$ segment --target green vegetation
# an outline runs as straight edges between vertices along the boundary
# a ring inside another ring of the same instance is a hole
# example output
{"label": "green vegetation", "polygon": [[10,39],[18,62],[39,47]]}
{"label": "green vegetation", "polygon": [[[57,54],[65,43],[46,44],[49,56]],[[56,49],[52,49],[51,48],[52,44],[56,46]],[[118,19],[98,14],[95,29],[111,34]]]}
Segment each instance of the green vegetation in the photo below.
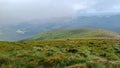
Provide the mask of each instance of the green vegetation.
{"label": "green vegetation", "polygon": [[116,38],[120,37],[118,33],[117,35],[117,33],[106,30],[94,29],[59,29],[55,30],[43,32],[28,39],[26,40],[44,40],[48,39],[46,40],[53,39],[59,39],[74,38]]}
{"label": "green vegetation", "polygon": [[120,66],[120,39],[64,39],[62,40],[49,40],[31,41],[13,42],[0,42],[0,68],[119,68]]}

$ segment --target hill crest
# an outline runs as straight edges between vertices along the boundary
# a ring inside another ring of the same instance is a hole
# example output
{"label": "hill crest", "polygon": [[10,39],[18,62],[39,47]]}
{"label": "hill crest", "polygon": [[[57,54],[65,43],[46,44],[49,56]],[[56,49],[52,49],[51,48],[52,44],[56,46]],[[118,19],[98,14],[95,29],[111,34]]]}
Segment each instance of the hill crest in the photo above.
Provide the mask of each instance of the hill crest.
{"label": "hill crest", "polygon": [[80,38],[119,38],[120,36],[120,35],[114,32],[108,30],[96,29],[55,29],[57,30],[46,31],[38,34],[34,36],[27,39],[25,40],[42,40],[57,39],[68,39],[68,38],[72,39],[77,38],[75,39]]}

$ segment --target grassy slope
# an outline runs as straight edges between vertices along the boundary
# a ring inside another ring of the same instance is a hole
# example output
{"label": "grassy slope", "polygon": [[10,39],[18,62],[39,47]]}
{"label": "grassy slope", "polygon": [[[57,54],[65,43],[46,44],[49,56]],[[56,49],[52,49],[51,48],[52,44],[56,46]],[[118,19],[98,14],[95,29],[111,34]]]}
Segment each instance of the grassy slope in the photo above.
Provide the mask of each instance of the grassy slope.
{"label": "grassy slope", "polygon": [[118,39],[66,39],[62,40],[54,40],[34,41],[16,42],[0,42],[0,67],[3,68],[66,68],[87,68],[119,68],[120,66],[120,40]]}
{"label": "grassy slope", "polygon": [[57,29],[59,30],[55,30],[43,32],[28,39],[26,40],[39,40],[54,39],[58,39],[73,38],[115,38],[119,36],[118,34],[107,30],[103,30],[91,29]]}

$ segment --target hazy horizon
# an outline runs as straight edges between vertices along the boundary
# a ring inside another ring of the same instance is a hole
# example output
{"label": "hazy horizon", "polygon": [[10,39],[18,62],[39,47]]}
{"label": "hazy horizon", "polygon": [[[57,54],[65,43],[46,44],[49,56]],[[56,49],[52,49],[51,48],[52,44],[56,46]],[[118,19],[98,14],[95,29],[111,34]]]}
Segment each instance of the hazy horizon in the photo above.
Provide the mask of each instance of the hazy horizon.
{"label": "hazy horizon", "polygon": [[104,13],[102,14],[109,13],[120,13],[120,0],[91,0],[93,1],[87,0],[59,0],[61,1],[55,0],[0,0],[0,24],[7,23],[5,24],[12,23],[19,23],[24,21],[28,21],[36,19],[40,19],[43,18],[41,19],[47,18],[58,17],[73,16],[89,14],[95,14]]}

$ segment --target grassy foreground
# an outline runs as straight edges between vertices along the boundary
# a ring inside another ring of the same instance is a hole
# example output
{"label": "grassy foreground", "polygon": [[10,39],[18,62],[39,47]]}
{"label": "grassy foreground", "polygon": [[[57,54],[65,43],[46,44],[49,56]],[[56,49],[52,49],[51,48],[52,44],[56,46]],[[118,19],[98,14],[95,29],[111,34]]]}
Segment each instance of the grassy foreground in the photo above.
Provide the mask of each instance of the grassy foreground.
{"label": "grassy foreground", "polygon": [[120,40],[118,39],[66,39],[62,40],[51,40],[37,41],[33,41],[15,42],[0,42],[0,68],[120,68]]}

